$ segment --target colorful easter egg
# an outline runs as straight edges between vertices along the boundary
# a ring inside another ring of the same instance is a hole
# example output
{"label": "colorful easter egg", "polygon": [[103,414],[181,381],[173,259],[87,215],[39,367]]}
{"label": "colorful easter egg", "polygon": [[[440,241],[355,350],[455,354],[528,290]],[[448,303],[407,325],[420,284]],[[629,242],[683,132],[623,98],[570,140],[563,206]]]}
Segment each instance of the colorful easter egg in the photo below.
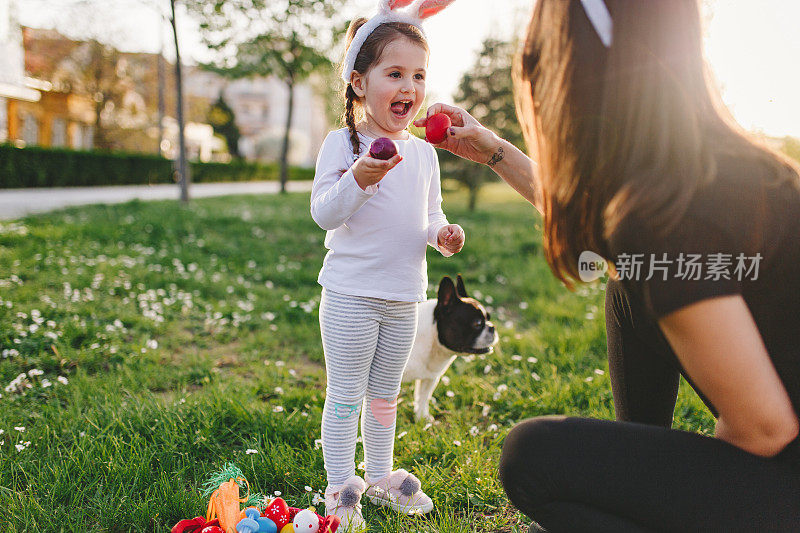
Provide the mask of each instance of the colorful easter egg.
{"label": "colorful easter egg", "polygon": [[320,520],[317,514],[309,509],[305,509],[297,513],[294,518],[293,523],[295,533],[317,533],[319,529],[319,524]]}
{"label": "colorful easter egg", "polygon": [[265,517],[261,517],[255,520],[259,523],[258,533],[278,533],[278,529],[275,523],[269,518]]}
{"label": "colorful easter egg", "polygon": [[281,532],[285,526],[291,522],[291,515],[287,503],[280,497],[274,499],[264,511],[263,516],[271,519]]}

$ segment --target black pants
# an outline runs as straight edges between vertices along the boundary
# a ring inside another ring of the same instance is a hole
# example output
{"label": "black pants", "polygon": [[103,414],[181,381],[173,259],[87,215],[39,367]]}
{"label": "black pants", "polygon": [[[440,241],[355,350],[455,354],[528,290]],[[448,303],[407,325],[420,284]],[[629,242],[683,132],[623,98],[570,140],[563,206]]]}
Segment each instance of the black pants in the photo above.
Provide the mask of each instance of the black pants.
{"label": "black pants", "polygon": [[606,292],[606,315],[610,372],[618,422],[564,417],[539,417],[520,423],[506,437],[500,462],[500,479],[513,505],[535,520],[532,530],[554,533],[607,532],[795,532],[800,531],[800,438],[775,458],[767,459],[755,456],[715,438],[670,429],[681,369],[675,356],[654,320],[649,319],[640,302],[634,301],[617,282],[609,281]]}

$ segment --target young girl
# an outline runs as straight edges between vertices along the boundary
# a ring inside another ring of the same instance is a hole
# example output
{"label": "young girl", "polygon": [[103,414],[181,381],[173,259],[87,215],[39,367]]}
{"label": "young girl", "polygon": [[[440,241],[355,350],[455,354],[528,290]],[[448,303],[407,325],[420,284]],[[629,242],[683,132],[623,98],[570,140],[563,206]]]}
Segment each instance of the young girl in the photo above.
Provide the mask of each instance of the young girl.
{"label": "young girl", "polygon": [[[359,501],[364,491],[371,502],[407,513],[427,513],[434,507],[431,499],[422,491],[419,479],[404,470],[392,471],[397,402],[402,374],[416,334],[417,303],[426,299],[427,280],[425,254],[428,243],[447,257],[461,250],[466,239],[462,227],[448,223],[441,209],[439,166],[434,147],[405,131],[423,104],[429,47],[421,30],[421,20],[444,8],[451,0],[425,0],[412,7],[413,13],[397,12],[414,0],[382,0],[378,14],[370,20],[358,19],[350,24],[343,76],[346,82],[346,128],[331,132],[325,139],[318,158],[311,198],[311,216],[327,232],[325,243],[328,251],[318,278],[323,288],[320,306],[320,326],[327,371],[327,393],[322,422],[323,455],[327,475],[326,512],[342,517],[342,531],[358,531],[365,528]],[[370,142],[382,136],[395,140],[399,153],[386,162],[368,156]],[[366,464],[366,482],[355,474],[354,462],[359,416]]]}

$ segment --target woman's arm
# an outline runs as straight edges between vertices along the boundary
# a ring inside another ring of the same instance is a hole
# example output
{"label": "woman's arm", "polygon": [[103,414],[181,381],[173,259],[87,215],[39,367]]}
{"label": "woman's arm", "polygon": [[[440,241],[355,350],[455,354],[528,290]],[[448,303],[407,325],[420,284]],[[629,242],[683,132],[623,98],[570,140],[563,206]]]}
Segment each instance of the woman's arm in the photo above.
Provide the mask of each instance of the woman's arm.
{"label": "woman's arm", "polygon": [[[535,163],[511,143],[499,137],[489,129],[484,127],[473,117],[463,109],[453,106],[437,103],[428,108],[427,116],[438,113],[445,113],[450,117],[453,125],[446,140],[436,146],[450,151],[456,155],[480,164],[488,164],[506,182],[541,212],[541,202],[535,176]],[[425,127],[427,117],[413,122],[418,127]]]}
{"label": "woman's arm", "polygon": [[786,390],[772,363],[753,319],[742,297],[735,295],[704,300],[674,311],[659,320],[659,325],[687,373],[719,411],[716,436],[753,454],[768,457],[774,456],[798,435],[800,426]]}

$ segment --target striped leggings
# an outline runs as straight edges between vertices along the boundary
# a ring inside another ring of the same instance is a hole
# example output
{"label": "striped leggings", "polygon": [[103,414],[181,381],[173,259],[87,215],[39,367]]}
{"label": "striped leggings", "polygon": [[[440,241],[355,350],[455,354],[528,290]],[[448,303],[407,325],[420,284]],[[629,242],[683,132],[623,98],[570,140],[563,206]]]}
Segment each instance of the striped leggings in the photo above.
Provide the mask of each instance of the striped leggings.
{"label": "striped leggings", "polygon": [[319,310],[320,328],[326,365],[327,385],[321,432],[324,461],[329,487],[340,485],[355,473],[355,451],[360,416],[367,478],[376,480],[390,473],[392,468],[397,402],[402,374],[410,354],[416,332],[417,314],[417,303],[347,295],[323,289]]}

